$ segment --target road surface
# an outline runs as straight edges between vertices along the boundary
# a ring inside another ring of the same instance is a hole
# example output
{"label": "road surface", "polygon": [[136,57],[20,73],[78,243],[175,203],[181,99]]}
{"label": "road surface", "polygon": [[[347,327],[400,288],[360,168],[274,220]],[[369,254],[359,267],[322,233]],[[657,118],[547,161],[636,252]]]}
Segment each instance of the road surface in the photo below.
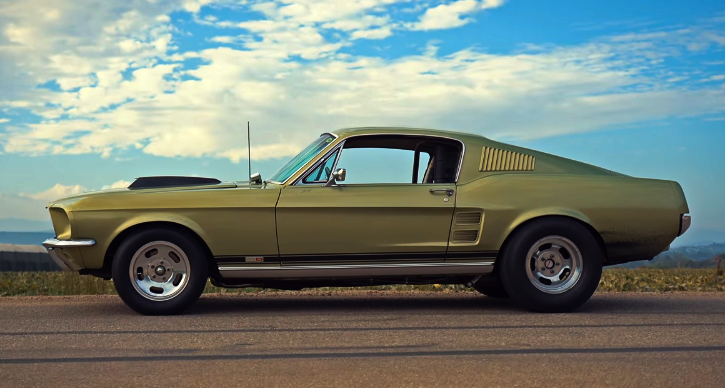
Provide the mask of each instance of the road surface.
{"label": "road surface", "polygon": [[116,296],[0,298],[0,387],[50,386],[145,386],[346,387],[353,386],[378,387],[431,386],[454,387],[581,387],[585,386],[672,387],[725,387],[725,293],[646,294],[642,293],[598,294],[575,314],[537,314],[520,310],[510,303],[469,293],[402,293],[377,291],[311,292],[204,296],[185,316],[147,317],[134,314]]}

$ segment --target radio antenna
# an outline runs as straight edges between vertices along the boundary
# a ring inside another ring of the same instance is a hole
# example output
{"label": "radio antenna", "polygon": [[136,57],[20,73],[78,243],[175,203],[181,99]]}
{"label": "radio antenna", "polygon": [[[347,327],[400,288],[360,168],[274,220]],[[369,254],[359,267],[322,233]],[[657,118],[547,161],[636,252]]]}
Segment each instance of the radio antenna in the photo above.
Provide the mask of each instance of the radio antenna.
{"label": "radio antenna", "polygon": [[251,181],[251,151],[250,132],[250,123],[248,120],[248,171],[250,179]]}

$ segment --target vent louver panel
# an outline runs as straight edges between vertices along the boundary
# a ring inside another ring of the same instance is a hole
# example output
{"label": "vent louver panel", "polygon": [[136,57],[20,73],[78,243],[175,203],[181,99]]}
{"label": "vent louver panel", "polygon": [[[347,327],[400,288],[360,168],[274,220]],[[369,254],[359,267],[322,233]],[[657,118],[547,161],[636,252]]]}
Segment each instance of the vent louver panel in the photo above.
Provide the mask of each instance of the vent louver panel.
{"label": "vent louver panel", "polygon": [[478,230],[459,230],[453,232],[453,236],[452,241],[455,242],[475,242],[478,237]]}
{"label": "vent louver panel", "polygon": [[456,214],[456,220],[455,225],[476,225],[481,223],[482,213],[480,212],[461,212]]}
{"label": "vent louver panel", "polygon": [[515,152],[507,151],[489,147],[484,147],[483,149],[481,163],[478,171],[486,172],[493,171],[533,171],[535,167],[535,157]]}

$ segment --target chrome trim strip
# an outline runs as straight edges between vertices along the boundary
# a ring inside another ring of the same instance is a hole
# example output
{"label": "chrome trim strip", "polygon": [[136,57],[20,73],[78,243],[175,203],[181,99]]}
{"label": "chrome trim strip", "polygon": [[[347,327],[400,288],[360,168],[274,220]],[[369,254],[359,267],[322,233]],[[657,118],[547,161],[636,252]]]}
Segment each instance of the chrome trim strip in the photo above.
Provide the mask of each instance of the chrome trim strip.
{"label": "chrome trim strip", "polygon": [[66,247],[84,247],[93,246],[96,244],[95,240],[90,239],[76,240],[59,240],[55,238],[51,238],[44,241],[42,244],[45,248]]}
{"label": "chrome trim strip", "polygon": [[678,237],[681,236],[690,228],[691,224],[691,216],[689,215],[682,215],[681,217],[680,228],[679,232]]}
{"label": "chrome trim strip", "polygon": [[385,264],[311,265],[287,265],[283,266],[275,265],[263,265],[226,267],[218,267],[224,278],[294,278],[345,277],[396,276],[441,275],[469,274],[474,275],[487,274],[492,272],[494,263],[490,261],[484,262],[457,262],[407,263]]}
{"label": "chrome trim strip", "polygon": [[[352,135],[343,139],[341,143],[337,144],[334,148],[327,152],[326,152],[324,156],[319,158],[315,163],[303,173],[295,179],[291,185],[295,185],[314,168],[317,163],[325,157],[337,147],[344,144],[347,140],[358,137],[367,136],[414,136],[436,138],[445,139],[455,141],[461,144],[462,148],[455,177],[455,181],[452,183],[458,183],[466,151],[466,146],[464,142],[459,139],[439,135],[435,135],[415,133],[388,133],[383,132],[379,133],[375,133]],[[289,177],[287,181],[301,170],[301,168]],[[333,133],[326,133],[333,136],[337,139],[337,135]],[[337,160],[334,167],[336,167],[340,158],[338,156]]]}

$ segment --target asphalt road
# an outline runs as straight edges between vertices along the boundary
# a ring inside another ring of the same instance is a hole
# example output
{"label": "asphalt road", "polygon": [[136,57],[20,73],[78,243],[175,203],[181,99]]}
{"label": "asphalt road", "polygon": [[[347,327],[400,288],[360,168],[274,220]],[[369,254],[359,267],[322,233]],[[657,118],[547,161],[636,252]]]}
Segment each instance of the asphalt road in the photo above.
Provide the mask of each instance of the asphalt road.
{"label": "asphalt road", "polygon": [[317,386],[346,387],[352,386],[541,387],[629,386],[634,387],[725,387],[725,294],[598,294],[576,314],[536,314],[520,310],[508,302],[488,298],[471,293],[406,293],[357,291],[340,293],[308,292],[203,297],[186,315],[171,317],[144,317],[131,312],[117,297],[88,297],[0,298],[0,387],[47,386],[198,386],[296,387]]}

